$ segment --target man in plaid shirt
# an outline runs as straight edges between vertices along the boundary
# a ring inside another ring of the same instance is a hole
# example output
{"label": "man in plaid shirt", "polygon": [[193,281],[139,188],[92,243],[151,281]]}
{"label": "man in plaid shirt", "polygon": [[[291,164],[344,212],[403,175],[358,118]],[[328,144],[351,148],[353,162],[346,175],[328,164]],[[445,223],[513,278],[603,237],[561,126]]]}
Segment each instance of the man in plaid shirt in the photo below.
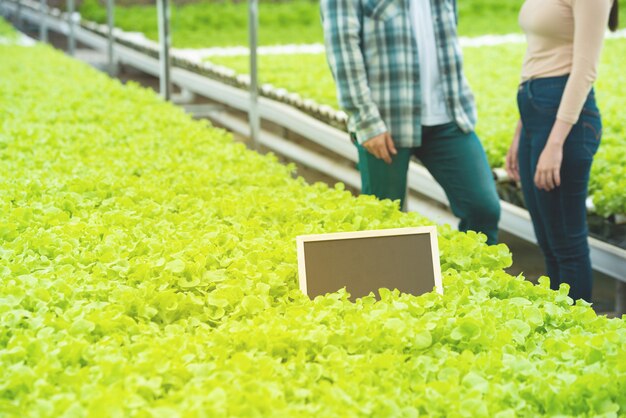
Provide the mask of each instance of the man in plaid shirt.
{"label": "man in plaid shirt", "polygon": [[482,146],[474,131],[476,116],[474,99],[462,71],[462,57],[457,35],[456,0],[320,0],[327,56],[337,87],[339,103],[349,116],[349,131],[358,148],[363,193],[400,201],[404,208],[408,167],[411,156],[416,156],[445,190],[453,212],[460,220],[459,230],[473,230],[486,234],[490,245],[497,242],[500,207],[494,181]]}

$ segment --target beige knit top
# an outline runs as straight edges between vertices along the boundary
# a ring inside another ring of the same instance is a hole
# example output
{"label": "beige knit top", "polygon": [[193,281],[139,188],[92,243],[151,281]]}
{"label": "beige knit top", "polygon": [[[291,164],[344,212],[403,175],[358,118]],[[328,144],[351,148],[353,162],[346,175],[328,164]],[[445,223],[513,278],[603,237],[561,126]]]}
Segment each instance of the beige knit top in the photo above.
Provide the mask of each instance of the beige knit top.
{"label": "beige knit top", "polygon": [[526,34],[528,46],[522,69],[522,80],[541,77],[549,77],[570,74],[557,115],[558,119],[573,124],[577,122],[587,96],[596,78],[598,63],[607,26],[612,0],[526,0],[521,9],[518,22]]}

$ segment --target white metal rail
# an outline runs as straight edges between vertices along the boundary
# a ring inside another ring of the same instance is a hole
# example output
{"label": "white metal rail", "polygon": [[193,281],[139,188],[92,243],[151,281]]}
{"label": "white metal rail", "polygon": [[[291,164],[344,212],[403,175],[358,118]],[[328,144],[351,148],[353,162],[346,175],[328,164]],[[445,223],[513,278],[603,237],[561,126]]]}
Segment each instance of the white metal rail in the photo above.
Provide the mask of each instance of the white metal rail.
{"label": "white metal rail", "polygon": [[[353,162],[357,162],[357,152],[346,133],[319,121],[290,106],[260,96],[258,109],[260,118],[281,126]],[[187,70],[173,67],[171,74],[172,82],[188,91],[224,104],[232,108],[247,112],[250,106],[250,95],[247,91],[221,83]],[[626,251],[596,239],[590,237],[591,256],[594,269],[622,281],[626,281]],[[528,211],[501,200],[502,209],[501,229],[531,242],[536,243]],[[412,162],[409,169],[408,185],[410,189],[447,205],[448,201],[442,189],[425,168]],[[116,60],[152,75],[159,77],[159,60],[122,44],[115,44]],[[266,145],[280,153],[288,151],[291,157],[302,162],[309,161],[309,165],[315,165],[320,161],[312,156],[310,152],[294,144],[288,145],[284,142],[261,141]],[[76,25],[74,33],[78,41],[95,49],[106,52],[108,47],[108,39]],[[67,22],[59,12],[49,14],[47,21],[48,28],[66,35],[70,32]],[[40,11],[33,7],[21,7],[21,18],[38,24],[42,16]],[[0,10],[16,13],[17,3],[7,0],[1,0]],[[343,173],[344,181],[354,183],[354,174]],[[328,173],[332,176],[338,171]]]}

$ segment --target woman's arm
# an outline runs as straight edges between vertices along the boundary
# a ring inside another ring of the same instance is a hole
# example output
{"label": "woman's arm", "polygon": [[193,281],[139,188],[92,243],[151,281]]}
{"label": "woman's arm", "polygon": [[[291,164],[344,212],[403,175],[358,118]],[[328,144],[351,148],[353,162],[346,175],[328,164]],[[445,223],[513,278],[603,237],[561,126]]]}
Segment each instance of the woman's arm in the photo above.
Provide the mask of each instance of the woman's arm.
{"label": "woman's arm", "polygon": [[572,5],[574,20],[573,61],[569,79],[566,85],[557,116],[557,118],[572,125],[576,123],[593,83],[597,76],[597,70],[611,7],[613,0],[572,0]]}
{"label": "woman's arm", "polygon": [[560,172],[562,160],[562,151],[564,143],[572,128],[577,122],[592,85],[596,78],[598,64],[608,21],[608,18],[613,0],[572,0],[574,19],[573,62],[571,71],[562,97],[557,115],[557,119],[552,129],[545,147],[539,159],[534,180],[537,188],[549,191],[561,185]]}

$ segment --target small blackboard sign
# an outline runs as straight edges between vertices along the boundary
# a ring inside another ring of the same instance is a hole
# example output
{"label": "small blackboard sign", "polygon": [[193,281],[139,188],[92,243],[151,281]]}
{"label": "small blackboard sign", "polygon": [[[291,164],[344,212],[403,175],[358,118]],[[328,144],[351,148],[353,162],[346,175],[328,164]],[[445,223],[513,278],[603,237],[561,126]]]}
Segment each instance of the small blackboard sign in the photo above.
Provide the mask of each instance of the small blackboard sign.
{"label": "small blackboard sign", "polygon": [[311,298],[333,292],[345,287],[353,300],[367,295],[373,292],[377,295],[380,288],[397,289],[404,293],[419,295],[434,290],[443,294],[436,226],[378,230],[298,236],[297,243],[300,289]]}

